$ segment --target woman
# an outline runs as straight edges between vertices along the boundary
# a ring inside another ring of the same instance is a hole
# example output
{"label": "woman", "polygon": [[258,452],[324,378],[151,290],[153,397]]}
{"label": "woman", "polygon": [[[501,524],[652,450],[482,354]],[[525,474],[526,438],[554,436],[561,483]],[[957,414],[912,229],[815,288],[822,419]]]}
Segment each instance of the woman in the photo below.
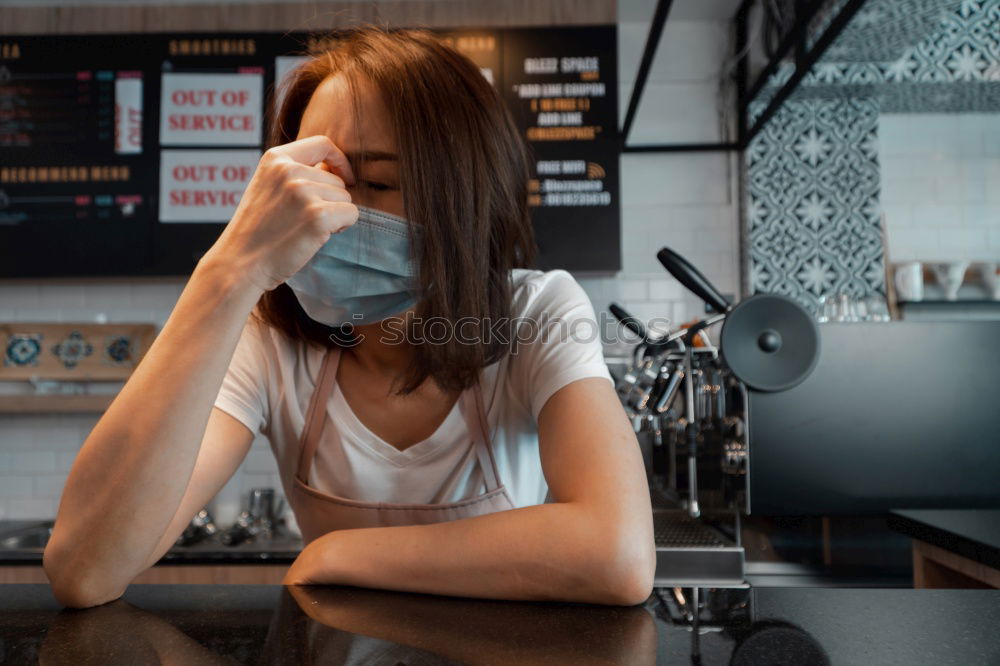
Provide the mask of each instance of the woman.
{"label": "woman", "polygon": [[565,271],[527,271],[533,245],[526,204],[527,167],[523,145],[500,98],[473,63],[426,32],[361,29],[349,34],[291,76],[266,150],[228,226],[199,262],[163,329],[130,379],[86,440],[67,481],[43,564],[59,601],[87,607],[119,597],[132,579],[163,556],[194,514],[233,476],[258,431],[267,434],[278,461],[284,488],[307,545],[287,574],[286,584],[342,584],[461,596],[635,604],[649,596],[655,563],[650,503],[639,449],[603,363],[592,307],[578,284]]}

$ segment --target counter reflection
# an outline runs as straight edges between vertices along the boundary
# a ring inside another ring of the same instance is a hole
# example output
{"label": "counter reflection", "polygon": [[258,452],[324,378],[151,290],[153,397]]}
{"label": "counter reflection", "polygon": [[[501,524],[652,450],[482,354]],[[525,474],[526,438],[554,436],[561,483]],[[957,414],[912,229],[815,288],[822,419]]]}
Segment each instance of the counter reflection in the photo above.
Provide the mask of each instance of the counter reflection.
{"label": "counter reflection", "polygon": [[208,607],[202,613],[187,606],[182,616],[162,608],[153,613],[121,599],[102,606],[83,610],[63,609],[51,621],[37,656],[40,664],[227,664],[240,663],[273,664],[327,663],[334,664],[464,664],[493,663],[656,664],[657,632],[654,616],[645,607],[610,607],[563,603],[490,601],[330,586],[284,587],[262,638],[260,622],[241,621],[239,611],[221,614]]}

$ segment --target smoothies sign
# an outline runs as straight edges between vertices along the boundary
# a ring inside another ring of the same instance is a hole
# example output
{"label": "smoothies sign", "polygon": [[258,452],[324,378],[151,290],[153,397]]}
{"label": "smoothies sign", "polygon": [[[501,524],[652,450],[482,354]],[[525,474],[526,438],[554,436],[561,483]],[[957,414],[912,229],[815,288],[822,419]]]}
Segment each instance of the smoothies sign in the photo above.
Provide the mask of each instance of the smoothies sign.
{"label": "smoothies sign", "polygon": [[[293,70],[339,41],[338,31],[277,31],[255,32],[145,33],[133,40],[112,33],[4,36],[0,61],[0,278],[160,275],[188,276],[233,216],[257,166]],[[442,40],[470,58],[501,95],[531,153],[528,202],[539,252],[534,267],[611,272],[621,268],[617,37],[616,25],[526,28],[472,27],[435,30]]]}

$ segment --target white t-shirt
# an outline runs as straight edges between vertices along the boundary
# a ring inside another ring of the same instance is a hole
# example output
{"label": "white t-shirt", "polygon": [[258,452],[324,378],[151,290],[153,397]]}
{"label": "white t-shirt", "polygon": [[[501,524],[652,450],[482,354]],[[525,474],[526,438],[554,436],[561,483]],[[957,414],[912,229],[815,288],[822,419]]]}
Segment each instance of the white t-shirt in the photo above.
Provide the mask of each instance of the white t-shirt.
{"label": "white t-shirt", "polygon": [[[518,351],[483,369],[483,394],[500,476],[517,507],[544,503],[548,490],[541,468],[538,446],[537,417],[549,396],[577,379],[596,376],[612,380],[605,362],[592,304],[584,291],[568,272],[514,269],[512,314],[520,323]],[[321,491],[356,500],[401,503],[441,503],[471,498],[485,491],[484,479],[471,444],[472,437],[459,400],[432,436],[401,451],[371,432],[354,414],[336,384],[328,400],[327,418],[307,482]],[[258,325],[248,318],[214,405],[244,423],[252,432],[266,435],[275,454],[286,496],[292,486],[299,455],[299,443],[307,409],[316,384],[324,350],[302,342],[294,343],[271,327]]]}

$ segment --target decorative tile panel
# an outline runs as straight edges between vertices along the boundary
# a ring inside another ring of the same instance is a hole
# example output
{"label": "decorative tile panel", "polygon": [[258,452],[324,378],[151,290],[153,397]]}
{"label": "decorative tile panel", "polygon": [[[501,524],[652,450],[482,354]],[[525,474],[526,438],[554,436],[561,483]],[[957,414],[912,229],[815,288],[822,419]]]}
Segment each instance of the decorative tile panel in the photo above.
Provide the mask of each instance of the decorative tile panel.
{"label": "decorative tile panel", "polygon": [[[1000,0],[868,0],[805,78],[795,93],[794,98],[869,97],[877,98],[883,113],[940,112],[1000,112]],[[786,63],[785,80],[794,68]]]}
{"label": "decorative tile panel", "polygon": [[752,291],[786,294],[815,310],[820,295],[844,292],[858,297],[884,292],[884,272],[879,216],[879,173],[877,135],[879,107],[875,101],[863,99],[801,100],[787,102],[754,140],[746,153],[749,197],[749,245]]}

